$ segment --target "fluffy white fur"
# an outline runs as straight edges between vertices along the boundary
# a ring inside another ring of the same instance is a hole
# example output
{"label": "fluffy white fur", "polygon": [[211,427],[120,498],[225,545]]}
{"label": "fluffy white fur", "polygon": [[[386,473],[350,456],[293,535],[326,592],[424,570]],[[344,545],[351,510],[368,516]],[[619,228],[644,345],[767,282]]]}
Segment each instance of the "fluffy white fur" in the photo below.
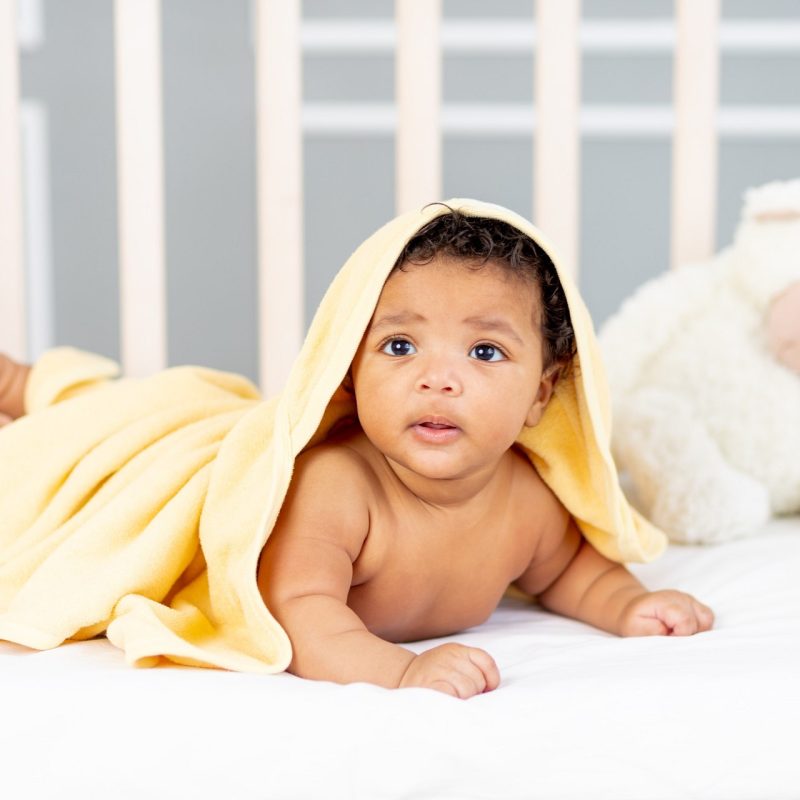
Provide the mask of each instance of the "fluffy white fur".
{"label": "fluffy white fur", "polygon": [[[734,243],[708,263],[686,265],[644,284],[603,327],[599,338],[607,364],[614,408],[613,451],[620,467],[628,473],[637,505],[676,542],[717,542],[748,535],[759,529],[771,514],[800,513],[800,376],[791,365],[780,363],[768,347],[766,327],[772,301],[800,281],[800,180],[770,184],[748,192]],[[791,336],[796,337],[799,326],[792,323]]]}

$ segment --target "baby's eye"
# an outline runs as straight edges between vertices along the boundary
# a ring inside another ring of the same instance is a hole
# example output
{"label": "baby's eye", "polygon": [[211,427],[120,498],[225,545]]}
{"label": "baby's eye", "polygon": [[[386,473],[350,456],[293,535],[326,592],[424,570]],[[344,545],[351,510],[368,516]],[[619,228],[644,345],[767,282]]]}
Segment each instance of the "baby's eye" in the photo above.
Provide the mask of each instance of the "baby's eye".
{"label": "baby's eye", "polygon": [[385,343],[380,351],[393,356],[404,356],[412,354],[416,352],[414,346],[407,340],[400,338],[392,338]]}
{"label": "baby's eye", "polygon": [[483,343],[475,346],[470,350],[470,355],[479,360],[490,362],[504,360],[505,356],[499,348],[488,344]]}

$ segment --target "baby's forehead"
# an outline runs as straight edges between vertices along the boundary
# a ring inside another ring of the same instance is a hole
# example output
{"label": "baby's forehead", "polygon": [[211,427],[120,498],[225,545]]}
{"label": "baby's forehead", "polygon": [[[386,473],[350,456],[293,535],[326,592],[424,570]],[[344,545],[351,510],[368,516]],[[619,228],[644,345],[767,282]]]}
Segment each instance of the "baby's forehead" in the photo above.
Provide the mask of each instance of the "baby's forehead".
{"label": "baby's forehead", "polygon": [[461,256],[439,253],[427,262],[403,261],[394,268],[387,279],[387,283],[398,273],[406,273],[413,272],[420,284],[425,285],[425,291],[428,296],[450,296],[450,292],[442,286],[441,281],[434,280],[432,272],[454,275],[461,273],[479,277],[482,286],[489,286],[493,284],[512,289],[514,297],[531,302],[536,328],[540,325],[542,294],[538,278],[530,269],[513,267],[508,263],[500,260]]}

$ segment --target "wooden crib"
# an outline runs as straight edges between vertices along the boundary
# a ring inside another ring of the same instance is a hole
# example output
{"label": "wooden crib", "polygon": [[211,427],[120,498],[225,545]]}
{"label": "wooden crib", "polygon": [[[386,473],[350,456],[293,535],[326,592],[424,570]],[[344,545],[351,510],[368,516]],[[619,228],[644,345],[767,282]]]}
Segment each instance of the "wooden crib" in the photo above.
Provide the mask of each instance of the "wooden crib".
{"label": "wooden crib", "polygon": [[[714,245],[716,180],[718,53],[715,48],[720,12],[719,0],[677,2],[674,31],[647,24],[612,32],[600,25],[580,27],[580,0],[543,0],[536,5],[535,27],[453,24],[443,33],[441,0],[399,0],[394,29],[396,69],[396,210],[400,212],[442,196],[442,127],[475,124],[459,118],[459,109],[441,109],[442,47],[478,47],[493,35],[516,47],[535,47],[537,79],[530,117],[523,122],[532,132],[535,222],[557,242],[565,260],[577,273],[579,226],[579,171],[581,130],[615,123],[611,116],[625,111],[580,109],[580,61],[582,49],[612,47],[621,37],[640,41],[644,47],[675,47],[674,115],[656,123],[673,127],[672,229],[672,263],[710,255]],[[300,346],[304,329],[303,306],[302,140],[304,123],[300,76],[302,47],[328,46],[337,35],[340,48],[349,46],[340,32],[308,23],[302,36],[300,0],[258,0],[255,4],[257,120],[260,383],[268,395],[279,389]],[[167,366],[162,92],[159,0],[115,0],[115,23],[121,360],[126,374],[145,374]],[[26,335],[26,277],[23,240],[23,193],[21,184],[19,79],[14,0],[2,0],[0,23],[0,261],[3,265],[0,298],[0,340],[7,352],[21,359],[29,357]],[[287,344],[278,353],[265,345],[276,337]]]}
{"label": "wooden crib", "polygon": [[[751,539],[715,548],[675,547],[659,562],[634,569],[645,583],[686,589],[717,609],[717,629],[701,637],[622,640],[506,599],[488,623],[451,639],[492,651],[502,669],[501,689],[464,703],[426,690],[387,691],[374,686],[307,682],[287,674],[266,677],[166,665],[159,669],[135,670],[102,638],[38,653],[0,641],[0,778],[9,798],[163,796],[305,798],[615,798],[727,798],[800,798],[796,741],[800,715],[800,583],[800,522],[782,519]],[[615,27],[581,24],[580,0],[538,0],[533,26],[496,23],[442,25],[442,0],[397,0],[395,25],[380,30],[396,48],[396,106],[383,124],[396,128],[396,209],[400,212],[442,197],[442,130],[480,124],[463,109],[441,107],[442,47],[476,47],[495,36],[511,47],[534,48],[537,77],[529,115],[513,123],[532,134],[535,223],[550,234],[577,276],[579,259],[580,133],[617,124],[621,109],[581,109],[580,52],[620,44],[674,50],[673,112],[641,121],[672,133],[671,264],[709,257],[714,248],[719,129],[747,123],[718,109],[720,0],[676,0],[674,26],[660,23]],[[302,48],[348,46],[335,26],[301,25],[301,0],[255,0],[260,380],[265,395],[279,391],[303,337],[303,268],[302,142],[304,127],[319,121],[303,105],[300,81]],[[141,376],[166,366],[167,340],[159,1],[115,0],[121,357],[125,374]],[[20,138],[19,76],[14,0],[0,0],[0,348],[21,360],[28,357]],[[758,39],[758,30],[732,26],[727,33],[742,48]],[[447,639],[409,644],[419,653]],[[798,44],[797,29],[787,29],[784,40]],[[277,350],[266,345],[278,337],[286,346]],[[798,129],[796,115],[780,122]]]}

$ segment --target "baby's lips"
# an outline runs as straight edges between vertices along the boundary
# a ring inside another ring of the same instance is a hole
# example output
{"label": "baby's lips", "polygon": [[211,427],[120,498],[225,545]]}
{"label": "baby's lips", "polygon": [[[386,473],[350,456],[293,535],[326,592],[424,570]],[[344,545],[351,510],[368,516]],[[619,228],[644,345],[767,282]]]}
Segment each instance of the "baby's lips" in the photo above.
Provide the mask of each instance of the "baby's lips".
{"label": "baby's lips", "polygon": [[453,421],[443,416],[435,415],[429,415],[421,418],[412,424],[417,425],[428,425],[432,427],[443,427],[458,428],[459,426]]}

